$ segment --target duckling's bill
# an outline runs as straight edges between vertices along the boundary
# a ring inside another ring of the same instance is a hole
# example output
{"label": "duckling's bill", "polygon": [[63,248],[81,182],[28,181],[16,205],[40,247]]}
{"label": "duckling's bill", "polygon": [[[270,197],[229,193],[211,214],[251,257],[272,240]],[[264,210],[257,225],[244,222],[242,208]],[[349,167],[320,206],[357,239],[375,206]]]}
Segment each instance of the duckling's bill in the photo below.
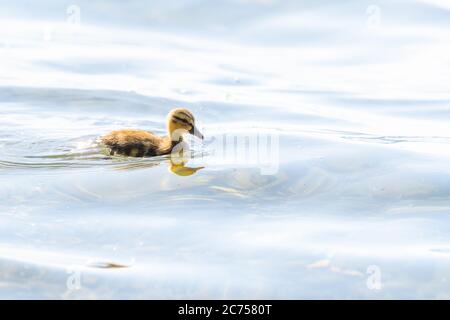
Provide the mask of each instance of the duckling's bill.
{"label": "duckling's bill", "polygon": [[202,133],[195,127],[197,126],[192,126],[191,130],[189,130],[189,133],[202,140],[204,139],[204,137]]}

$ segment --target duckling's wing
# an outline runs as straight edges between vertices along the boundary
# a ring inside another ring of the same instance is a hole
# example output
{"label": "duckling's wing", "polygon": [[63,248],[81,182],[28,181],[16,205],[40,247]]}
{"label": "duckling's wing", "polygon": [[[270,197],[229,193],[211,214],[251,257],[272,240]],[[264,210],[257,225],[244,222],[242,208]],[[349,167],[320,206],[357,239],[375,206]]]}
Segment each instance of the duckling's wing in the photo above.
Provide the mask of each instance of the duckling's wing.
{"label": "duckling's wing", "polygon": [[140,157],[157,155],[157,151],[159,147],[163,142],[162,138],[150,132],[142,130],[130,130],[121,130],[113,131],[101,138],[101,142],[109,148],[111,155],[120,155]]}

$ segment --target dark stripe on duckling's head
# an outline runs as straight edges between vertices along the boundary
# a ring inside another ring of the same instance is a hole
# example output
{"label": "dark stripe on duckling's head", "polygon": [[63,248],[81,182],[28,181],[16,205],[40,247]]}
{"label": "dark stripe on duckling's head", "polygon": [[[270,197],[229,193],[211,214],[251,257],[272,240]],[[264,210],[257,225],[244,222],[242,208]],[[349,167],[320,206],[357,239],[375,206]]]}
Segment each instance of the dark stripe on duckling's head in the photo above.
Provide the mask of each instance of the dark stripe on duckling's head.
{"label": "dark stripe on duckling's head", "polygon": [[193,123],[191,120],[184,119],[174,115],[172,118],[172,121],[175,122],[180,122],[186,125],[191,125],[192,127]]}
{"label": "dark stripe on duckling's head", "polygon": [[193,116],[189,111],[185,110],[186,111],[181,111],[177,113],[174,114],[174,116],[179,116],[177,117],[181,116],[185,118],[190,120],[190,121],[194,122],[194,118]]}
{"label": "dark stripe on duckling's head", "polygon": [[172,117],[176,116],[176,117],[184,119],[189,119],[187,120],[193,121],[195,120],[194,117],[190,111],[184,108],[176,108],[171,111],[169,115]]}
{"label": "dark stripe on duckling's head", "polygon": [[172,110],[169,114],[169,120],[174,123],[178,123],[187,126],[191,126],[192,128],[195,124],[195,120],[194,117],[190,111],[184,108],[179,108]]}

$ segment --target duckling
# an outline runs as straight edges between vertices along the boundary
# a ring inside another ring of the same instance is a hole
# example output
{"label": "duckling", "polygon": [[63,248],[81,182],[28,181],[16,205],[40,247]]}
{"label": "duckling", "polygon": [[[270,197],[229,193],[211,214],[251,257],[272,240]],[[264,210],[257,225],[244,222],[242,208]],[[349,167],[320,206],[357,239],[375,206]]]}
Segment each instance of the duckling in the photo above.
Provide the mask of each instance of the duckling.
{"label": "duckling", "polygon": [[182,108],[177,108],[170,111],[167,117],[167,127],[168,135],[161,137],[154,134],[154,133],[142,130],[131,129],[117,130],[111,132],[100,139],[101,143],[109,149],[110,155],[120,155],[136,157],[153,156],[163,155],[171,153],[172,149],[179,143],[183,141],[182,133],[189,133],[203,140],[203,136],[196,127],[194,117],[188,109]]}

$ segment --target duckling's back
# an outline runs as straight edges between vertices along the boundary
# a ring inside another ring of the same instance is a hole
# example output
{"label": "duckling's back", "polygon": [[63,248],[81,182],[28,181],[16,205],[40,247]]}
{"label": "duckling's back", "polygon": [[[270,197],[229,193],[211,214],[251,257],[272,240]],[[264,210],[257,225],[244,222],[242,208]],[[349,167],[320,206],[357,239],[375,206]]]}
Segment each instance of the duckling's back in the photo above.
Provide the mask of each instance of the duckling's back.
{"label": "duckling's back", "polygon": [[125,129],[127,130],[116,130],[102,137],[101,141],[109,150],[110,155],[120,155],[138,157],[162,155],[161,154],[167,153],[167,148],[165,139],[147,131],[141,130]]}

